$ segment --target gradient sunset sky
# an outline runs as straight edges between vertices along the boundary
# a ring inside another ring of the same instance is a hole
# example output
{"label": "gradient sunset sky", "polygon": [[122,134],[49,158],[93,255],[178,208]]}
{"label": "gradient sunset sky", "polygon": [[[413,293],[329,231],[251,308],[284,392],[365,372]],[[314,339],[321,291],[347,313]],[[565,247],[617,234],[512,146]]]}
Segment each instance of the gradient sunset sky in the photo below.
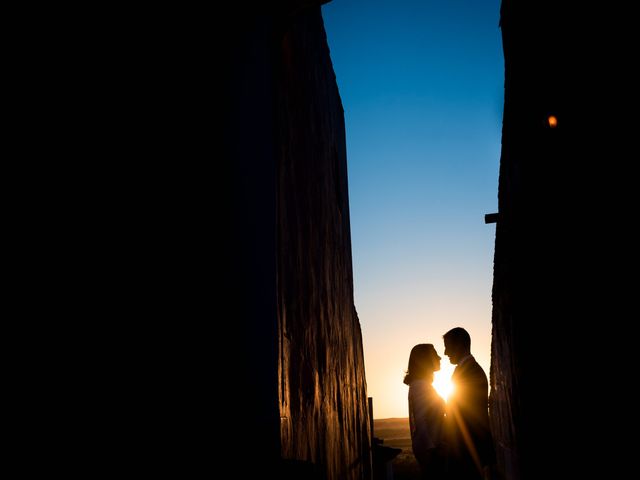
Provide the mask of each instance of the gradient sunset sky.
{"label": "gradient sunset sky", "polygon": [[321,7],[331,55],[345,113],[355,297],[363,335],[368,395],[373,397],[374,418],[407,417],[407,386],[402,383],[411,348],[418,343],[433,343],[442,358],[442,374],[450,376],[453,368],[444,355],[442,335],[451,328],[462,325],[472,337],[472,352],[489,376],[491,329],[491,296],[495,224],[484,225],[484,214],[496,212],[504,88],[504,68],[499,23],[500,0],[334,0]]}

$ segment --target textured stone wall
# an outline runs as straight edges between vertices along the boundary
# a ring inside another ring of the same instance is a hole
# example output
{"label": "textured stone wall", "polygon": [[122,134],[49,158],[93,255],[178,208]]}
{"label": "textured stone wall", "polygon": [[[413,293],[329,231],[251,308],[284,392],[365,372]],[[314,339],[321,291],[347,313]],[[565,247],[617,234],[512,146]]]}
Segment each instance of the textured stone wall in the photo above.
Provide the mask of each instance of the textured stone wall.
{"label": "textured stone wall", "polygon": [[[499,470],[505,479],[584,478],[600,474],[602,478],[612,478],[610,470],[617,463],[606,458],[616,448],[615,435],[607,429],[616,406],[614,397],[606,392],[608,350],[620,340],[615,332],[623,326],[621,310],[626,296],[620,268],[630,261],[634,249],[628,243],[624,217],[630,213],[618,167],[613,162],[619,138],[607,112],[615,89],[608,80],[615,77],[606,60],[615,47],[598,54],[611,38],[604,34],[608,25],[597,18],[605,12],[599,9],[561,7],[557,2],[543,1],[532,4],[502,0],[501,23],[505,61],[505,99],[499,187],[499,218],[497,223],[493,291],[493,327],[490,412],[497,446]],[[549,127],[548,115],[557,116],[557,128]]]}
{"label": "textured stone wall", "polygon": [[358,317],[354,307],[344,115],[326,39],[319,2],[295,1],[237,11],[229,38],[233,51],[229,101],[233,112],[227,126],[234,150],[234,171],[240,182],[234,189],[236,230],[241,232],[237,247],[242,253],[236,273],[243,296],[235,310],[242,314],[237,326],[245,347],[238,357],[240,382],[234,382],[234,403],[239,413],[238,435],[249,454],[243,468],[261,476],[268,473],[276,478],[369,479],[371,475],[370,431],[361,332]]}
{"label": "textured stone wall", "polygon": [[362,342],[358,317],[354,308],[344,115],[331,62],[319,6],[301,11],[284,24],[277,51],[278,172],[277,205],[278,221],[278,294],[281,445],[283,457],[309,461],[318,466],[322,475],[334,479],[367,479],[370,471],[368,412]]}

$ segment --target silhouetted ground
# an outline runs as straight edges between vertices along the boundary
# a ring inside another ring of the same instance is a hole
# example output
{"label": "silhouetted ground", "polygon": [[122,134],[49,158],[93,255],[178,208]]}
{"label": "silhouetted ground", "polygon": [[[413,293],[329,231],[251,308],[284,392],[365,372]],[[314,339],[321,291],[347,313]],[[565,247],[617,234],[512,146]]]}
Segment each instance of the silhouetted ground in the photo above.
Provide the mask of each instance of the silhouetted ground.
{"label": "silhouetted ground", "polygon": [[394,480],[419,480],[419,468],[412,451],[408,418],[392,418],[384,419],[374,420],[374,436],[384,440],[383,445],[402,449],[402,451],[392,462],[394,476]]}

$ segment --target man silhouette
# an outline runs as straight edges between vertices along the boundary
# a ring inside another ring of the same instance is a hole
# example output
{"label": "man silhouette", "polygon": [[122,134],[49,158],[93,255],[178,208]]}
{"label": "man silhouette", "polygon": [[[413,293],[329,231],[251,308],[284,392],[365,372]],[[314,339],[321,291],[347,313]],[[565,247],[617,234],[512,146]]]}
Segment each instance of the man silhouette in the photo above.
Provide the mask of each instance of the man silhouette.
{"label": "man silhouette", "polygon": [[458,327],[450,330],[443,336],[445,348],[444,354],[448,356],[452,364],[456,365],[452,378],[454,389],[447,403],[447,431],[449,472],[451,480],[470,480],[483,479],[490,466],[494,464],[494,450],[488,415],[488,383],[486,374],[470,353],[471,338],[465,329]]}

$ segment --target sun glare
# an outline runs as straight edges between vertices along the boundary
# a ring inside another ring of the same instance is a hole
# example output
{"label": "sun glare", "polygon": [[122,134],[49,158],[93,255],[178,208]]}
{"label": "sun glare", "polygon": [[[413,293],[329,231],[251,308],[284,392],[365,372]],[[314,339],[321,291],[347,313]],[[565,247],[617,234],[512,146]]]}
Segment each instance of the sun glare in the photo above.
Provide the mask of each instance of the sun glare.
{"label": "sun glare", "polygon": [[439,395],[446,401],[453,390],[453,385],[451,382],[451,376],[455,368],[455,366],[451,364],[447,361],[443,359],[441,363],[441,370],[436,372],[434,376],[433,386]]}

